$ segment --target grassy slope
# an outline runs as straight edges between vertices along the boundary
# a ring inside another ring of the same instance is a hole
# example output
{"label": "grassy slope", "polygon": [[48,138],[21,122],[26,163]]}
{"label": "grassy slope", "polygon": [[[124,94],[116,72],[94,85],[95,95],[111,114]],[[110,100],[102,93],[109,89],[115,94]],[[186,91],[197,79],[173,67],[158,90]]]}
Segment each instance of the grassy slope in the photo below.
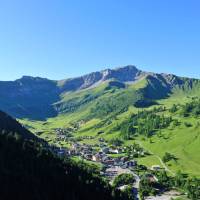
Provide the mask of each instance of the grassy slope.
{"label": "grassy slope", "polygon": [[[173,162],[169,163],[168,168],[175,172],[181,170],[192,175],[200,176],[200,148],[199,150],[200,142],[200,131],[194,127],[199,119],[195,119],[191,117],[186,118],[180,117],[177,113],[173,118],[178,118],[181,123],[180,127],[170,127],[162,132],[163,137],[153,136],[151,140],[147,139],[145,140],[141,137],[136,138],[136,141],[148,150],[149,150],[155,154],[144,158],[139,159],[139,163],[149,166],[157,164],[162,166],[158,158],[159,156],[161,159],[165,152],[169,152],[175,155],[178,159],[177,163]],[[76,111],[62,114],[55,118],[51,118],[44,122],[22,120],[21,122],[29,126],[32,131],[36,131],[40,130],[44,131],[42,137],[54,138],[54,133],[52,130],[59,127],[68,127],[72,123],[79,121],[90,114],[90,109],[95,106],[96,101],[103,101],[107,98],[112,97],[113,94],[111,90],[107,91],[104,90],[107,85],[105,84],[100,87],[78,93],[70,94],[65,94],[63,99],[65,102],[75,98],[83,99],[85,95],[91,94],[96,95],[100,94],[98,98],[78,108]],[[75,134],[75,137],[84,136],[95,136],[95,138],[91,140],[86,139],[84,142],[89,143],[97,143],[100,136],[108,140],[114,137],[119,137],[120,133],[119,131],[114,131],[113,128],[120,124],[133,113],[137,113],[140,109],[130,106],[128,111],[118,115],[114,118],[112,118],[110,124],[104,124],[99,127],[95,127],[104,119],[94,118],[84,123]],[[196,96],[200,97],[200,89],[198,81],[191,90],[190,87],[186,86],[182,88],[175,88],[170,97],[165,99],[159,100],[158,103],[169,108],[174,104],[178,103],[183,104],[190,101],[192,96]],[[147,83],[145,79],[135,84],[130,86],[125,90],[137,90],[144,87]],[[184,126],[184,121],[192,123],[193,127],[189,128]],[[113,93],[117,94],[126,91],[122,89],[118,89]],[[99,136],[97,133],[100,131],[104,131],[105,132]],[[164,115],[170,115],[169,111],[165,111]],[[129,144],[134,141],[127,141],[124,143]],[[152,106],[147,109],[151,109],[155,106]],[[109,117],[109,115],[105,117]]]}

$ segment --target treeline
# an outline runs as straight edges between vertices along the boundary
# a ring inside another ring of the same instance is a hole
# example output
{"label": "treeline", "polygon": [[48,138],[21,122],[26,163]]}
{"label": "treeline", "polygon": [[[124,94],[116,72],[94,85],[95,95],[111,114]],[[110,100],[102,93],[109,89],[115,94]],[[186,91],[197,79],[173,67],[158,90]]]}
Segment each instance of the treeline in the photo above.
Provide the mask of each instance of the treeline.
{"label": "treeline", "polygon": [[175,113],[178,112],[181,116],[186,117],[191,116],[198,117],[200,114],[200,99],[196,98],[192,98],[192,101],[183,105],[177,104],[179,105],[174,104],[169,110],[171,113]]}
{"label": "treeline", "polygon": [[114,189],[113,189],[105,179],[101,178],[99,172],[82,162],[76,163],[68,159],[64,159],[56,156],[45,142],[39,140],[16,121],[4,113],[0,111],[0,198],[3,200],[8,200],[12,199],[19,200],[69,200],[85,200],[83,199],[92,200],[114,200],[131,199],[127,194]]}
{"label": "treeline", "polygon": [[125,90],[127,91],[123,91],[115,92],[115,94],[105,96],[104,98],[100,98],[95,104],[95,106],[91,108],[90,117],[92,118],[96,117],[97,118],[104,118],[112,113],[112,115],[117,115],[127,111],[129,107],[130,106],[132,105],[133,106],[136,102],[142,98],[141,93],[137,91],[133,90]]}
{"label": "treeline", "polygon": [[91,94],[93,93],[89,94],[89,93],[83,96],[77,97],[72,98],[63,102],[58,103],[54,105],[55,108],[57,112],[65,113],[69,112],[73,112],[80,108],[86,104],[96,99],[101,95],[102,95],[101,93],[97,94]]}
{"label": "treeline", "polygon": [[178,172],[175,177],[168,176],[166,172],[165,171],[162,171],[158,172],[154,172],[155,174],[156,180],[154,180],[154,176],[150,177],[144,175],[141,180],[140,185],[140,196],[142,200],[146,196],[159,194],[160,192],[164,190],[164,191],[176,188],[183,191],[187,195],[189,199],[195,200],[199,200],[200,198],[200,179],[195,178],[191,178],[186,175],[181,173],[182,172]]}
{"label": "treeline", "polygon": [[161,108],[157,109],[155,109],[151,111],[146,111],[146,110],[138,112],[138,113],[133,115],[126,121],[122,123],[121,128],[121,133],[123,138],[125,139],[129,139],[133,136],[137,134],[146,136],[148,137],[152,135],[158,130],[163,129],[168,127],[172,121],[172,117],[165,117],[164,115],[156,114],[156,112],[159,112]]}
{"label": "treeline", "polygon": [[200,114],[200,100],[198,99],[199,100],[195,100],[189,103],[186,103],[183,107],[182,105],[181,114],[185,117],[189,117],[187,116],[194,115],[192,116],[198,117]]}
{"label": "treeline", "polygon": [[14,119],[5,113],[1,111],[0,112],[0,133],[3,132],[12,132],[13,134],[18,133],[20,133],[20,136],[28,139],[37,139],[37,137],[35,136],[30,132],[26,129]]}
{"label": "treeline", "polygon": [[0,185],[1,185],[0,189],[1,199],[6,200],[14,199],[19,200],[27,199],[32,200],[63,200],[67,199],[74,200],[89,199],[103,200],[101,199],[110,200],[114,200],[129,199],[126,194],[113,189],[111,187],[104,179],[100,178],[98,173],[89,166],[83,163],[78,164],[68,160],[63,160],[53,155],[50,151],[46,150],[37,142],[23,139],[20,137],[13,137],[13,134],[3,132],[5,133],[0,135]]}

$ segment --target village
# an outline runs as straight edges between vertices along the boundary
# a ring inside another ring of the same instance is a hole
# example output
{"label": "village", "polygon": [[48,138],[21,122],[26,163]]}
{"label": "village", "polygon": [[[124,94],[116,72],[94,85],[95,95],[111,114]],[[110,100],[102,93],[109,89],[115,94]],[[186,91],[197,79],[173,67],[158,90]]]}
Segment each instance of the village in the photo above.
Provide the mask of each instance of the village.
{"label": "village", "polygon": [[[115,178],[121,174],[132,174],[135,178],[135,182],[133,185],[133,190],[136,196],[139,198],[138,189],[139,191],[140,176],[138,173],[138,169],[145,171],[149,171],[146,173],[146,177],[155,182],[157,181],[157,178],[152,174],[148,172],[152,171],[161,170],[161,167],[157,165],[153,166],[149,169],[144,166],[138,165],[136,158],[141,157],[148,155],[148,152],[147,152],[137,144],[134,144],[128,147],[126,146],[121,146],[110,144],[103,138],[98,138],[98,144],[91,145],[71,140],[70,143],[69,140],[69,135],[68,130],[60,129],[56,129],[57,141],[59,142],[64,141],[68,141],[70,144],[68,148],[55,146],[53,148],[56,154],[62,157],[66,157],[77,158],[83,161],[88,161],[101,166],[100,169],[100,175],[107,178],[110,181],[111,185]],[[85,136],[84,139],[94,139],[94,137],[90,136]],[[127,185],[123,185],[118,189],[124,189]]]}
{"label": "village", "polygon": [[[135,181],[132,184],[132,191],[136,199],[140,199],[139,194],[140,184],[142,177],[147,179],[152,183],[158,184],[158,179],[155,174],[160,171],[169,171],[161,162],[162,167],[159,165],[154,165],[150,167],[147,167],[138,163],[138,158],[139,158],[151,155],[151,151],[150,153],[141,147],[140,145],[133,142],[133,144],[127,146],[122,144],[118,144],[119,142],[110,143],[110,142],[101,137],[98,137],[98,142],[89,144],[83,141],[86,141],[96,139],[95,136],[83,136],[76,139],[71,134],[69,129],[57,128],[59,129],[55,129],[56,137],[53,144],[47,145],[46,147],[55,154],[60,157],[65,158],[69,158],[73,159],[98,166],[99,171],[99,175],[107,179],[112,186],[114,181],[118,176],[125,174],[129,174],[133,176]],[[180,193],[176,191],[158,191],[158,196],[144,198],[147,200],[150,199],[158,200],[163,199],[169,200],[176,197],[180,195]],[[123,190],[129,186],[122,183],[117,189]],[[67,146],[62,145],[67,143]]]}

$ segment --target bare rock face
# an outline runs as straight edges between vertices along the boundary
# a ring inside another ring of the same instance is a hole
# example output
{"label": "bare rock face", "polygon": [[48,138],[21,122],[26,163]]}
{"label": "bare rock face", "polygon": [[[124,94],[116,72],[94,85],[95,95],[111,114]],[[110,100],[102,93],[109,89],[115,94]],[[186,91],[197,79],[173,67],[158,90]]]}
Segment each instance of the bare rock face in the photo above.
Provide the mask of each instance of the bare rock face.
{"label": "bare rock face", "polygon": [[130,65],[128,66],[119,68],[112,70],[107,70],[103,72],[105,73],[106,71],[106,75],[104,77],[105,80],[114,79],[118,80],[116,81],[125,82],[131,82],[136,80],[142,73],[143,72],[139,70],[134,66]]}
{"label": "bare rock face", "polygon": [[66,91],[73,91],[87,88],[96,86],[102,83],[103,82],[110,80],[114,80],[125,83],[128,82],[133,82],[142,77],[146,75],[146,73],[139,70],[134,66],[133,65],[129,65],[129,66],[122,67],[114,69],[108,69],[98,72],[91,73],[77,78],[64,80],[60,82],[61,88],[62,90]]}

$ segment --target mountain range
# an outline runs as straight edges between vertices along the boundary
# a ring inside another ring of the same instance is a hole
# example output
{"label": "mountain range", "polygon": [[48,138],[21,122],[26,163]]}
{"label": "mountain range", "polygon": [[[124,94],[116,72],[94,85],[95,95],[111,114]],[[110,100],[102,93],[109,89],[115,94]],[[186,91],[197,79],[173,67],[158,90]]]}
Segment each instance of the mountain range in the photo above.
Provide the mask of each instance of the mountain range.
{"label": "mountain range", "polygon": [[[13,81],[0,81],[0,109],[17,118],[25,118],[37,120],[44,120],[50,117],[54,117],[63,112],[69,112],[69,108],[73,103],[73,110],[79,108],[82,104],[86,104],[95,99],[97,99],[102,95],[91,95],[93,90],[105,85],[104,90],[108,90],[112,88],[117,88],[126,91],[132,86],[133,91],[138,90],[134,89],[134,85],[140,84],[140,82],[147,82],[137,91],[140,93],[141,97],[137,99],[138,102],[146,100],[147,102],[163,98],[169,96],[173,89],[178,87],[181,88],[186,84],[192,88],[199,81],[195,79],[184,78],[169,74],[160,74],[141,71],[134,66],[131,65],[114,69],[107,69],[99,72],[95,72],[79,77],[56,81],[38,77],[24,76],[20,79]],[[77,98],[69,100],[70,96],[86,91],[91,91],[91,94],[86,96],[77,102]],[[144,103],[146,108],[146,102],[142,102],[141,107]]]}
{"label": "mountain range", "polygon": [[199,130],[200,124],[200,80],[191,78],[181,77],[171,74],[145,72],[136,68],[135,66],[127,66],[114,69],[109,69],[98,72],[94,72],[80,77],[57,81],[38,77],[25,76],[15,81],[4,81],[0,82],[0,110],[4,111],[15,118],[31,131],[50,143],[62,146],[69,146],[68,140],[64,141],[58,140],[56,130],[60,129],[64,129],[68,137],[73,141],[78,141],[86,144],[99,145],[99,140],[103,139],[108,142],[117,139],[122,140],[124,146],[129,145],[135,142],[139,144],[145,149],[150,152],[150,155],[143,158],[138,158],[137,162],[150,168],[153,165],[162,165],[162,157],[168,152],[176,157],[176,161],[170,161],[167,166],[174,174],[178,169],[191,175],[200,176],[199,170],[200,168],[199,152],[200,138]]}

